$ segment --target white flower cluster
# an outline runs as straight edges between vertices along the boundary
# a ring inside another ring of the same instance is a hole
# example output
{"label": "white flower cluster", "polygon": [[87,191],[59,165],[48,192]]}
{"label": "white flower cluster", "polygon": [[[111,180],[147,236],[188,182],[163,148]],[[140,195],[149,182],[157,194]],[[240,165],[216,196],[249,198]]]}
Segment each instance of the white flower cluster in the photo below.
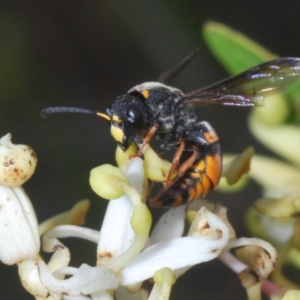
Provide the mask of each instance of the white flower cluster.
{"label": "white flower cluster", "polygon": [[[32,174],[36,161],[34,153],[29,147],[21,145],[15,146],[10,143],[10,135],[0,139],[0,160],[9,156],[7,166],[3,173],[5,185],[0,180],[0,258],[3,263],[10,264],[17,263],[22,284],[26,290],[39,300],[78,299],[110,300],[115,299],[168,299],[175,280],[192,266],[219,257],[237,271],[243,273],[242,283],[247,289],[257,285],[268,276],[276,259],[276,252],[270,244],[258,239],[236,239],[234,232],[226,216],[226,208],[217,206],[211,211],[204,201],[194,203],[188,211],[188,215],[191,225],[187,236],[183,236],[186,208],[182,206],[168,210],[160,219],[150,235],[151,215],[144,201],[149,173],[152,177],[164,173],[158,170],[156,174],[154,168],[166,168],[167,164],[158,162],[149,149],[144,162],[141,158],[117,158],[121,169],[108,165],[103,165],[92,170],[90,180],[92,188],[99,195],[107,199],[115,199],[110,201],[100,231],[78,226],[82,224],[89,205],[87,201],[83,201],[74,206],[72,210],[54,217],[38,226],[34,211],[28,198],[19,185],[23,184],[13,179],[11,185],[7,180],[8,169],[12,165],[26,180]],[[97,244],[97,260],[94,267],[83,263],[79,268],[69,266],[71,255],[68,248],[62,244],[60,240],[69,237],[75,237],[88,240]],[[38,254],[40,250],[39,235],[42,235],[42,246],[44,251],[53,253],[50,260],[46,263]],[[246,263],[244,264],[227,252],[234,247],[245,247],[237,256]],[[147,279],[153,279],[153,287],[149,295],[142,285]],[[24,158],[19,154],[25,152],[30,155]],[[27,161],[28,173],[24,168]],[[150,156],[151,163],[147,165]]]}

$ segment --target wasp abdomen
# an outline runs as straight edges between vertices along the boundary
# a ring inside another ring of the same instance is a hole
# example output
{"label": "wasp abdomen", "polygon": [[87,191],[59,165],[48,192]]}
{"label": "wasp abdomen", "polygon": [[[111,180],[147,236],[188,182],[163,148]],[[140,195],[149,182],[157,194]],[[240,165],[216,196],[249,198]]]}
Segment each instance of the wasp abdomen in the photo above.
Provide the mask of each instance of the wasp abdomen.
{"label": "wasp abdomen", "polygon": [[151,205],[157,207],[175,207],[201,198],[216,187],[220,179],[222,168],[222,164],[221,151],[217,136],[209,124],[205,122],[201,122],[194,125],[183,137],[185,138],[186,144],[185,148],[180,158],[179,165],[185,164],[196,150],[197,157],[184,173],[176,179],[174,183],[171,186],[163,188],[159,194],[155,198],[151,200]]}

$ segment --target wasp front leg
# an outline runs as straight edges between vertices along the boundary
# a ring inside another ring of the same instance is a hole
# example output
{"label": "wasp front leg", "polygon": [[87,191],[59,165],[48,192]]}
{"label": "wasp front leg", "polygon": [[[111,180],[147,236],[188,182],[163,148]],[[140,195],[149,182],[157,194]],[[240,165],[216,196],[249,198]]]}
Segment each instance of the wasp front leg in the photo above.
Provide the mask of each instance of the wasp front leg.
{"label": "wasp front leg", "polygon": [[136,154],[131,156],[131,158],[136,157],[141,157],[144,151],[146,146],[148,145],[155,135],[158,129],[159,129],[159,125],[158,124],[154,124],[146,134],[141,145],[139,150]]}

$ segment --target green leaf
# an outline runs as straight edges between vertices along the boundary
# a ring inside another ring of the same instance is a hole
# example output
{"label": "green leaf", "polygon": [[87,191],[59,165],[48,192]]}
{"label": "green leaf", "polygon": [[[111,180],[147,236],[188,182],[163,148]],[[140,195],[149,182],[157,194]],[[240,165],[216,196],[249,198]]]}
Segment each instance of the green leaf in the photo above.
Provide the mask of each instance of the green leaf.
{"label": "green leaf", "polygon": [[244,35],[222,24],[210,21],[205,24],[203,31],[203,35],[208,47],[214,55],[230,74],[236,74],[241,72],[260,63],[277,58],[278,56],[270,52],[265,48],[256,43]]}
{"label": "green leaf", "polygon": [[[217,22],[210,21],[205,24],[203,31],[203,35],[208,47],[212,53],[219,61],[226,70],[232,75],[237,74],[263,62],[276,59],[278,56],[237,31]],[[300,120],[300,79],[299,82],[290,87],[285,94],[289,101],[289,105],[292,105],[291,113],[288,119],[291,122],[296,122]]]}

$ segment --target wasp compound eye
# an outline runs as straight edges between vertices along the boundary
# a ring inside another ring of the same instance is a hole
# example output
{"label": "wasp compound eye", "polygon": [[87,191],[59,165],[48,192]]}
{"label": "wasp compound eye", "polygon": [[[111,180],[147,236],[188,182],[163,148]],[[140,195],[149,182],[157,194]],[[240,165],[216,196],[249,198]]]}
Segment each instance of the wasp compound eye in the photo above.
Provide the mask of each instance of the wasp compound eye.
{"label": "wasp compound eye", "polygon": [[106,110],[107,115],[111,116],[112,115],[111,111],[112,111],[111,105],[107,107]]}
{"label": "wasp compound eye", "polygon": [[130,106],[127,110],[127,117],[129,122],[136,127],[139,127],[143,125],[143,117],[138,107],[132,106]]}

